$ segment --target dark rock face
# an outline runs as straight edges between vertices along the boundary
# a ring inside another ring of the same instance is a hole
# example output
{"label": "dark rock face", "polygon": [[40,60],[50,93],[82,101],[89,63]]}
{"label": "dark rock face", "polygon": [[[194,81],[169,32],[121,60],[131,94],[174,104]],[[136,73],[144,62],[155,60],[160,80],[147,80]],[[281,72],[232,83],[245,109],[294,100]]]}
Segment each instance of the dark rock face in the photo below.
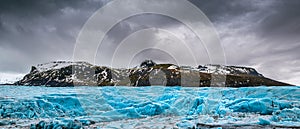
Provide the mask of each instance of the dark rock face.
{"label": "dark rock face", "polygon": [[197,68],[186,66],[179,66],[172,64],[157,64],[149,59],[141,63],[140,67],[137,67],[129,69],[117,69],[99,66],[95,66],[85,62],[69,62],[61,61],[33,66],[29,74],[25,75],[23,79],[15,83],[15,85],[23,85],[38,86],[42,85],[47,86],[56,86],[54,87],[63,86],[108,86],[118,85],[129,86],[146,86],[155,85],[178,86],[191,86],[202,87],[217,86],[215,82],[222,82],[223,86],[232,87],[259,86],[259,85],[274,86],[283,86],[288,84],[269,79],[264,77],[253,68],[241,67],[233,66],[211,65],[198,66]]}
{"label": "dark rock face", "polygon": [[[147,86],[154,85],[152,83],[157,83],[155,82],[156,81],[160,82],[162,78],[167,78],[165,79],[167,87],[168,86],[180,86],[181,84],[180,78],[181,79],[179,71],[179,67],[171,64],[160,64],[150,67],[145,67],[137,69],[131,71],[129,76],[130,80],[131,81],[133,86]],[[172,66],[177,67],[177,69],[167,69]],[[161,72],[164,74],[155,74],[159,72]],[[151,84],[150,80],[150,77],[152,81],[153,80]],[[160,84],[163,85],[163,83],[158,83],[156,84]],[[150,74],[153,73],[152,75]]]}
{"label": "dark rock face", "polygon": [[30,73],[38,72],[37,68],[34,66],[32,66],[31,69]]}
{"label": "dark rock face", "polygon": [[[74,63],[76,64],[72,63],[68,64],[62,67],[60,67],[53,69],[48,69],[44,71],[37,68],[33,66],[30,73],[26,75],[19,81],[14,84],[19,85],[25,85],[38,86],[42,85],[49,86],[70,86],[79,85],[77,86],[84,85],[96,85],[98,86],[113,85],[113,83],[111,83],[111,78],[112,78],[110,69],[106,67],[93,66],[93,65],[83,62],[85,63],[79,62]],[[66,61],[62,63],[66,64]]]}
{"label": "dark rock face", "polygon": [[146,60],[142,62],[140,66],[140,67],[147,68],[155,66],[156,64],[154,61],[150,60]]}

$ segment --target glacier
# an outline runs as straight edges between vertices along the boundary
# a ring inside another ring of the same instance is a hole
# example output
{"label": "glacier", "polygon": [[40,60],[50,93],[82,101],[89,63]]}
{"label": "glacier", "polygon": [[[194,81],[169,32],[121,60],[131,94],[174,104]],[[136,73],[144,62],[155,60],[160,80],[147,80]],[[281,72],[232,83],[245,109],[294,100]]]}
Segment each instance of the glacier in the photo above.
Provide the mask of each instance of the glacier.
{"label": "glacier", "polygon": [[281,86],[265,87],[267,86],[234,88],[224,87],[181,87],[177,86],[173,87],[157,86],[135,87],[118,86],[96,87],[92,86],[62,87],[26,86],[11,86],[5,85],[0,87],[0,128],[94,128],[191,128],[225,128],[240,127],[271,128],[275,127],[286,128],[292,127],[296,128],[300,127],[300,86]]}

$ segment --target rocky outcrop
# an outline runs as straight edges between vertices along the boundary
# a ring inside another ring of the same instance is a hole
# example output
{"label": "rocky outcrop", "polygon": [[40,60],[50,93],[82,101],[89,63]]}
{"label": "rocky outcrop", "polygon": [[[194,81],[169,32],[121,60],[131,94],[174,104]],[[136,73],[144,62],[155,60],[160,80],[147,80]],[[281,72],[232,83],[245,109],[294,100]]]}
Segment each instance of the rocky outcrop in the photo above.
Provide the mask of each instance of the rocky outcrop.
{"label": "rocky outcrop", "polygon": [[88,63],[84,62],[65,62],[59,61],[61,62],[53,62],[45,64],[40,64],[36,66],[32,66],[32,68],[29,74],[25,75],[21,80],[15,83],[17,85],[27,85],[38,86],[42,85],[49,86],[70,86],[79,85],[77,86],[84,85],[98,85],[100,86],[113,85],[113,83],[111,83],[111,70],[107,67],[94,66]]}
{"label": "rocky outcrop", "polygon": [[181,80],[180,69],[179,67],[172,64],[157,64],[159,65],[154,65],[150,67],[143,67],[131,70],[130,73],[129,77],[132,85],[135,86],[142,86],[157,85],[176,86],[176,85],[180,86],[181,84]]}
{"label": "rocky outcrop", "polygon": [[86,62],[73,62],[59,61],[42,64],[36,66],[32,66],[30,73],[24,76],[24,78],[14,84],[17,85],[23,85],[38,86],[42,85],[47,86],[83,86],[87,85],[92,86],[143,86],[157,85],[174,86],[194,86],[198,87],[219,86],[235,87],[256,86],[264,85],[269,86],[284,86],[288,84],[269,79],[265,77],[252,68],[232,66],[212,65],[200,65],[196,68],[188,66],[179,66],[172,64],[157,64],[150,60],[146,60],[138,67],[127,69],[119,69],[93,65]]}

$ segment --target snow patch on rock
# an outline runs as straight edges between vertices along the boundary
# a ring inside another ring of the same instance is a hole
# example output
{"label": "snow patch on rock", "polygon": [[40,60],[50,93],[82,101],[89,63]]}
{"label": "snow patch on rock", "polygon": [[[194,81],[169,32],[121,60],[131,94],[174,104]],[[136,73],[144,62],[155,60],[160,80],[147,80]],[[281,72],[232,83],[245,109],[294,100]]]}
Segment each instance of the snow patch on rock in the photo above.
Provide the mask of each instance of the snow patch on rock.
{"label": "snow patch on rock", "polygon": [[[88,67],[89,66],[93,66],[89,63],[85,62],[80,62],[64,61],[55,61],[51,62],[42,64],[38,64],[36,67],[36,69],[40,72],[42,72],[55,69],[59,69],[72,65],[76,65],[80,66],[79,65]],[[83,66],[82,68],[84,68]]]}

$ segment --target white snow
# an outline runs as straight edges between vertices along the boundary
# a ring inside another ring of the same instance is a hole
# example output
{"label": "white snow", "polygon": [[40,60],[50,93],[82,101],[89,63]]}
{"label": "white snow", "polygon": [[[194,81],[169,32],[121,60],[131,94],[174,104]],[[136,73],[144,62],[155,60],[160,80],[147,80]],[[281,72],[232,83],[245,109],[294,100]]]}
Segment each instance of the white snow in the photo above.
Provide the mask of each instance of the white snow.
{"label": "white snow", "polygon": [[244,67],[235,67],[222,65],[206,64],[208,65],[204,65],[202,68],[198,69],[201,72],[207,73],[222,74],[226,75],[231,74],[237,74],[235,73],[244,74],[250,74],[250,72],[255,72],[250,70],[252,70],[252,69]]}
{"label": "white snow", "polygon": [[177,69],[178,67],[179,66],[172,65],[167,68],[168,69]]}
{"label": "white snow", "polygon": [[13,83],[21,79],[26,74],[12,73],[0,73],[0,84],[11,83]]}
{"label": "white snow", "polygon": [[[63,61],[56,61],[47,63],[41,64],[39,64],[36,66],[37,70],[41,72],[46,71],[53,69],[58,69],[72,65],[78,65],[87,66],[91,66],[91,64],[84,62],[79,62]],[[84,68],[85,67],[82,67],[82,71]]]}

